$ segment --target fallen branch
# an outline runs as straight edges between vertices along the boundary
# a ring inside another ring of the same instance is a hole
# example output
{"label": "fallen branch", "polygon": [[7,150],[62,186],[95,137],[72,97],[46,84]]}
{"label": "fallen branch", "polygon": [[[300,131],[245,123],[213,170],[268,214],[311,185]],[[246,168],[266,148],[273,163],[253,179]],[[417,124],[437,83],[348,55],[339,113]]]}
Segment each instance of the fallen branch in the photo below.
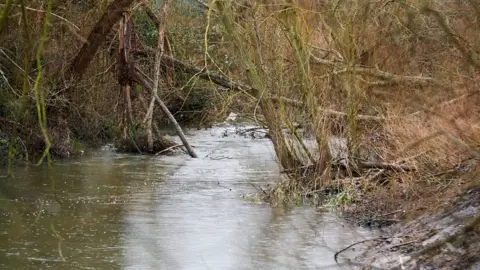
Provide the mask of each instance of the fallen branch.
{"label": "fallen branch", "polygon": [[[222,76],[223,75],[216,74],[205,69],[201,69],[187,64],[170,56],[162,55],[162,65],[166,67],[172,66],[177,69],[184,72],[212,82],[220,86],[236,91],[240,91],[252,96],[255,96],[258,90],[252,87],[233,80],[233,79]],[[282,101],[290,105],[297,107],[302,107],[304,106],[303,102],[285,97],[269,97],[274,101]],[[320,107],[318,109],[331,116],[335,116],[348,117],[347,113],[337,111]],[[385,118],[380,116],[361,115],[357,115],[356,119],[362,120],[379,121],[385,120]],[[147,53],[151,54],[155,53],[154,49],[146,47]]]}
{"label": "fallen branch", "polygon": [[166,152],[171,150],[175,148],[183,146],[183,144],[177,144],[162,150],[156,153],[155,155],[159,155]]}
{"label": "fallen branch", "polygon": [[[431,84],[445,87],[432,77],[417,76],[399,75],[383,71],[376,69],[356,66],[352,67],[351,71],[360,74],[378,78],[392,82],[396,83],[407,82],[416,84],[421,85],[429,85]],[[341,62],[322,59],[311,55],[310,59],[312,63],[317,64],[333,67],[342,68]],[[347,72],[348,70],[343,69],[342,72]]]}
{"label": "fallen branch", "polygon": [[128,137],[131,141],[133,145],[139,154],[142,154],[142,152],[137,143],[136,143],[134,138],[129,135],[128,136]]}
{"label": "fallen branch", "polygon": [[[277,102],[281,101],[287,104],[295,107],[300,108],[304,107],[305,105],[303,102],[296,100],[284,97],[269,97],[273,100]],[[348,114],[344,112],[341,112],[330,109],[319,107],[318,110],[323,112],[327,115],[333,116],[348,117]],[[362,120],[381,121],[385,120],[385,118],[380,116],[362,115],[360,114],[355,116],[356,119]]]}
{"label": "fallen branch", "polygon": [[243,92],[249,95],[255,96],[258,90],[254,88],[235,81],[231,79],[218,74],[216,74],[205,69],[201,69],[184,63],[172,57],[164,55],[162,58],[162,65],[167,67],[172,66],[178,70],[188,74],[194,75],[202,79],[210,81],[216,84],[229,89]]}
{"label": "fallen branch", "polygon": [[[357,165],[359,169],[381,169],[380,171],[369,177],[359,176],[361,177],[351,177],[337,180],[337,181],[348,182],[361,180],[365,179],[369,181],[372,181],[378,178],[382,174],[383,174],[385,170],[400,171],[413,171],[416,169],[408,166],[379,162],[374,162],[358,161],[356,165]],[[314,164],[312,164],[296,168],[290,168],[282,170],[280,173],[298,173],[302,175],[307,171],[311,170],[317,166]],[[340,163],[336,164],[332,164],[332,166],[337,167],[345,167],[345,164]]]}
{"label": "fallen branch", "polygon": [[410,117],[412,116],[416,116],[420,114],[425,112],[426,113],[430,112],[431,114],[436,109],[453,104],[461,100],[463,100],[467,98],[469,98],[475,95],[480,94],[480,91],[472,91],[468,93],[467,93],[450,100],[437,104],[434,105],[430,107],[426,107],[426,106],[418,111],[415,112],[408,115],[406,115]]}
{"label": "fallen branch", "polygon": [[[154,99],[158,102],[161,109],[168,118],[169,120],[174,126],[177,134],[180,138],[183,144],[186,148],[190,156],[194,158],[198,158],[195,152],[186,139],[182,129],[178,123],[175,118],[164,103],[157,94],[154,94]],[[134,70],[130,70],[130,74],[131,80],[136,82],[146,89],[152,92],[153,90],[152,81],[146,76],[142,73],[137,66]]]}
{"label": "fallen branch", "polygon": [[354,243],[338,251],[334,254],[334,259],[337,264],[338,262],[338,255],[343,252],[347,250],[356,245],[364,243],[371,241],[375,241],[384,240],[390,239],[390,237],[377,237],[379,238],[368,239],[357,242]]}
{"label": "fallen branch", "polygon": [[[189,65],[172,57],[164,55],[162,58],[162,65],[167,67],[172,66],[177,69],[184,72],[212,82],[223,87],[234,90],[243,92],[253,96],[258,92],[258,90],[247,85],[234,81],[234,80],[212,72]],[[269,97],[274,101],[282,101],[290,105],[297,107],[304,107],[304,103],[300,101],[283,97]],[[337,111],[330,109],[319,107],[318,109],[328,115],[335,116],[348,117],[347,113]],[[380,116],[361,115],[357,115],[356,119],[362,120],[379,121],[385,120],[385,118]],[[146,47],[147,53],[154,54],[154,49]]]}
{"label": "fallen branch", "polygon": [[388,247],[388,249],[392,249],[400,247],[407,245],[413,244],[418,242],[421,240],[417,239],[415,240],[414,240],[398,244]]}
{"label": "fallen branch", "polygon": [[373,162],[359,161],[357,164],[359,168],[364,169],[381,169],[397,171],[414,171],[415,169],[411,167],[407,166],[380,162]]}
{"label": "fallen branch", "polygon": [[236,133],[239,135],[244,135],[249,132],[257,132],[268,133],[268,131],[263,127],[255,127],[251,128],[247,128],[242,130],[240,130]]}
{"label": "fallen branch", "polygon": [[265,190],[260,187],[255,185],[249,181],[247,179],[247,183],[249,184],[254,188],[262,192],[263,194],[268,196],[268,194]]}

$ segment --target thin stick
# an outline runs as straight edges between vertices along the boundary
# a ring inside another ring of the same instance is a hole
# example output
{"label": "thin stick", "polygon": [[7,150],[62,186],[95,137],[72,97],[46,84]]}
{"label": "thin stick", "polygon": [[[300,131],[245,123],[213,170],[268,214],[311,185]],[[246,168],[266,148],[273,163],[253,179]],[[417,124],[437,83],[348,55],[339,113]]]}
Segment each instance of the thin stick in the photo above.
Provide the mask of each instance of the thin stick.
{"label": "thin stick", "polygon": [[414,240],[398,244],[388,247],[388,249],[391,249],[407,245],[415,243],[420,241],[420,239],[415,239],[417,240]]}
{"label": "thin stick", "polygon": [[[422,85],[426,85],[431,84],[445,87],[441,83],[437,81],[432,77],[399,75],[387,72],[377,69],[360,67],[356,66],[352,70],[356,73],[374,77],[384,80],[397,83],[403,82],[407,82]],[[329,60],[322,59],[315,56],[311,54],[310,58],[313,64],[317,64],[324,65],[332,67],[339,67],[341,63]]]}
{"label": "thin stick", "polygon": [[358,164],[359,167],[365,169],[384,169],[398,171],[413,171],[416,169],[415,168],[407,166],[380,162],[370,162],[360,161]]}
{"label": "thin stick", "polygon": [[[80,28],[72,22],[63,17],[56,14],[52,12],[49,13],[54,17],[58,18],[66,22],[74,27],[78,30],[80,30]],[[43,13],[46,13],[46,11],[42,10],[40,10],[28,7],[23,7],[27,10]],[[11,5],[14,6],[20,7],[20,5]],[[2,6],[7,6],[4,4],[0,4]]]}
{"label": "thin stick", "polygon": [[[302,102],[297,100],[284,97],[280,96],[281,97],[269,97],[274,101],[278,102],[280,101],[285,102],[285,103],[294,107],[300,108],[305,106],[306,105]],[[327,115],[346,117],[349,115],[345,112],[341,112],[330,109],[319,107],[318,110],[323,112]],[[380,116],[362,115],[355,115],[356,119],[363,120],[381,121],[385,120],[385,118]]]}
{"label": "thin stick", "polygon": [[143,122],[146,123],[147,135],[147,139],[148,147],[149,151],[153,151],[153,144],[152,125],[153,113],[155,102],[157,96],[159,85],[161,75],[160,72],[161,59],[164,54],[164,39],[165,35],[166,19],[169,0],[164,0],[162,9],[159,11],[160,23],[158,29],[158,35],[157,50],[155,55],[154,78],[153,86],[151,94],[151,99],[149,107]]}
{"label": "thin stick", "polygon": [[378,215],[375,217],[383,217],[396,214],[397,213],[404,212],[404,210],[398,210],[384,214]]}
{"label": "thin stick", "polygon": [[[208,11],[209,7],[208,4],[207,4],[200,0],[195,0],[195,2],[197,2],[200,6],[201,4],[202,8],[207,9]],[[213,10],[216,12],[216,10],[212,9]]]}
{"label": "thin stick", "polygon": [[354,243],[338,251],[334,254],[334,259],[337,264],[338,262],[338,255],[343,252],[347,250],[356,245],[361,244],[366,242],[371,241],[385,240],[391,238],[389,237],[377,237],[379,238],[368,239],[357,242]]}
{"label": "thin stick", "polygon": [[177,144],[172,146],[171,146],[160,151],[155,154],[155,155],[159,155],[163,153],[173,149],[179,147],[183,146],[183,144]]}

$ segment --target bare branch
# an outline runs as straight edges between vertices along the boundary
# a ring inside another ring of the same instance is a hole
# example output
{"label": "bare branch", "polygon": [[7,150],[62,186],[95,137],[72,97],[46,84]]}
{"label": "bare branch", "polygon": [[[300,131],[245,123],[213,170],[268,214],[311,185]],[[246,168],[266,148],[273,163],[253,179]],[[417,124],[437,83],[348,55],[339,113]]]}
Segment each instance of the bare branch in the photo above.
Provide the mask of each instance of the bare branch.
{"label": "bare branch", "polygon": [[[442,85],[437,81],[433,77],[397,75],[376,69],[356,66],[351,69],[356,73],[374,77],[391,82],[397,83],[406,82],[412,83],[420,85],[431,85],[429,84],[438,85]],[[311,61],[315,64],[325,65],[325,66],[342,68],[341,62],[332,61],[319,58],[311,55]],[[348,70],[343,70],[344,73]]]}
{"label": "bare branch", "polygon": [[[63,21],[72,26],[77,30],[80,30],[80,28],[72,22],[61,16],[52,12],[51,14],[52,16],[57,18]],[[28,7],[23,7],[27,10],[33,11],[41,13],[46,13],[46,11],[32,8]],[[4,4],[0,4],[2,6],[7,6]],[[12,5],[15,6],[20,7],[20,5]]]}
{"label": "bare branch", "polygon": [[[285,103],[295,107],[299,107],[300,108],[305,106],[303,102],[296,100],[284,97],[271,97],[271,99],[278,102],[279,101],[285,102]],[[318,111],[319,110],[323,112],[327,115],[334,116],[347,117],[348,115],[347,113],[343,112],[336,111],[334,110],[321,107],[318,107]],[[381,121],[385,120],[385,118],[380,116],[362,115],[361,114],[354,117],[357,119],[362,120],[377,121]]]}

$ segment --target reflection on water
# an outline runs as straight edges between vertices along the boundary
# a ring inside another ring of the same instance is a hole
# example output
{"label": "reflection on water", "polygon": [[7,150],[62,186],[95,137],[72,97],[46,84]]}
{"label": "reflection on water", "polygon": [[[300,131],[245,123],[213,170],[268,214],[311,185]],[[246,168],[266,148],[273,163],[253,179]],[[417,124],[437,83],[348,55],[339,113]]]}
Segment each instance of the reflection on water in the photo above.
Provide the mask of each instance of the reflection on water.
{"label": "reflection on water", "polygon": [[[185,156],[148,157],[117,154],[107,150],[92,152],[81,158],[58,162],[49,175],[47,167],[18,168],[13,179],[2,179],[0,198],[0,268],[17,269],[51,267],[65,269],[267,269],[341,269],[333,260],[333,252],[354,242],[371,236],[372,232],[358,228],[351,228],[333,214],[316,212],[310,206],[287,209],[249,203],[241,199],[241,195],[256,191],[249,183],[260,184],[278,181],[279,175],[272,148],[268,140],[251,139],[232,135],[223,138],[224,129],[215,128],[210,130],[196,132],[188,137],[201,158],[195,159]],[[51,180],[55,179],[57,195],[54,199],[51,187]]]}

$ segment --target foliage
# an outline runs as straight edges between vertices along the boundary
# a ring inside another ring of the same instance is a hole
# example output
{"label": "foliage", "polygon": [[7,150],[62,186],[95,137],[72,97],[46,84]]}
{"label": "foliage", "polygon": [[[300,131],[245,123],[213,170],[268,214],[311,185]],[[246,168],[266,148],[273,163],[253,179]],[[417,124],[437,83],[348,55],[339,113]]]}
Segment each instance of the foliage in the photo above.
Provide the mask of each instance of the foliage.
{"label": "foliage", "polygon": [[[276,189],[271,192],[282,200],[299,192],[305,195],[305,189],[315,190],[328,188],[348,180],[355,167],[339,175],[331,170],[333,161],[326,151],[328,138],[332,136],[347,138],[350,164],[354,164],[367,151],[375,152],[376,160],[396,164],[400,163],[414,169],[402,173],[380,172],[381,185],[364,175],[369,194],[387,189],[410,197],[409,191],[421,193],[424,188],[441,185],[446,181],[431,181],[432,176],[464,166],[466,161],[474,159],[478,163],[480,113],[476,105],[480,98],[476,89],[479,70],[477,66],[478,29],[474,22],[479,10],[477,2],[418,2],[408,1],[396,2],[386,1],[374,2],[342,1],[338,2],[290,1],[225,1],[211,1],[206,31],[219,26],[226,37],[218,45],[217,50],[224,50],[235,65],[225,67],[220,71],[240,81],[246,81],[253,88],[246,94],[255,97],[254,106],[243,112],[263,116],[270,133],[279,162],[286,171],[306,165],[315,165],[307,180],[295,173],[290,174],[298,180],[298,185],[281,183],[282,193]],[[300,121],[315,141],[315,147],[306,146],[305,137],[296,135],[300,132],[291,124]],[[212,56],[206,44],[204,57],[215,64],[222,59]],[[397,203],[388,203],[390,208],[401,203],[396,197]],[[340,201],[345,201],[345,193],[341,193]],[[469,170],[475,170],[476,165],[470,165]],[[421,179],[421,184],[411,179]]]}

